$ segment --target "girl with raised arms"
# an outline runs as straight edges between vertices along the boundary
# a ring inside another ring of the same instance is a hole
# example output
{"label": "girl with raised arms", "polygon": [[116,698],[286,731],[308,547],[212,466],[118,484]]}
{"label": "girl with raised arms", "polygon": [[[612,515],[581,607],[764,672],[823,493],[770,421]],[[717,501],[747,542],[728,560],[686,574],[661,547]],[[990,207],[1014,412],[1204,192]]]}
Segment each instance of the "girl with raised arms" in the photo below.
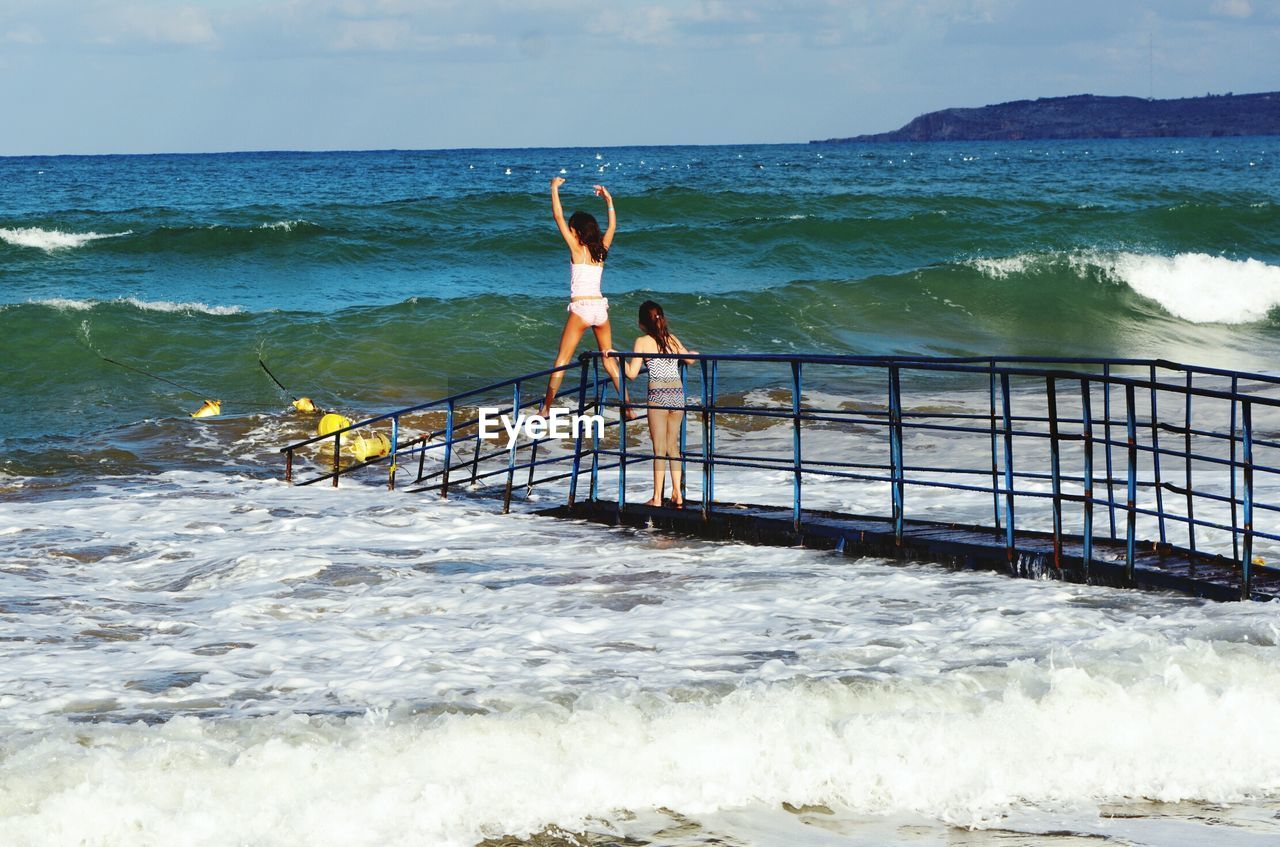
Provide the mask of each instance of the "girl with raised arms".
{"label": "girl with raised arms", "polygon": [[[576,211],[565,221],[558,189],[566,180],[556,176],[550,183],[553,216],[570,252],[571,263],[570,268],[571,297],[555,363],[556,367],[562,367],[570,362],[587,328],[592,328],[601,352],[612,350],[612,338],[608,312],[608,300],[601,294],[601,282],[604,264],[616,230],[616,217],[612,197],[603,185],[594,185],[595,194],[604,198],[607,204],[608,222],[607,228],[602,235],[596,218],[587,212]],[[548,416],[563,379],[564,371],[557,371],[550,376],[547,391],[540,412],[543,417]],[[605,357],[603,364],[621,397],[621,390],[618,360]],[[627,405],[623,397],[623,411],[630,420],[638,416]]]}

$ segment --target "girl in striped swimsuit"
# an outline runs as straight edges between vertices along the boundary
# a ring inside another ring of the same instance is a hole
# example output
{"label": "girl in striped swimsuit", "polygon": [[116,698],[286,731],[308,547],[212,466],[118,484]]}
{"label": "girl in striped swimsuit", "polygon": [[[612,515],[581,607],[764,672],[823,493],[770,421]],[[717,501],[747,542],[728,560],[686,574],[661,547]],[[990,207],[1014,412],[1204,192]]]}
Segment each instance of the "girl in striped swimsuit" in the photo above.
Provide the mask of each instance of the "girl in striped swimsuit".
{"label": "girl in striped swimsuit", "polygon": [[[685,392],[679,368],[680,361],[691,364],[695,359],[651,358],[641,356],[629,359],[626,364],[627,379],[637,377],[642,366],[648,370],[648,421],[654,456],[654,495],[647,505],[662,506],[666,474],[669,467],[672,483],[672,499],[676,508],[682,508],[680,456],[680,427],[685,411]],[[662,307],[654,301],[646,301],[639,308],[639,325],[645,334],[636,339],[633,352],[644,354],[662,353],[696,355],[696,351],[688,350],[678,338],[669,331]]]}

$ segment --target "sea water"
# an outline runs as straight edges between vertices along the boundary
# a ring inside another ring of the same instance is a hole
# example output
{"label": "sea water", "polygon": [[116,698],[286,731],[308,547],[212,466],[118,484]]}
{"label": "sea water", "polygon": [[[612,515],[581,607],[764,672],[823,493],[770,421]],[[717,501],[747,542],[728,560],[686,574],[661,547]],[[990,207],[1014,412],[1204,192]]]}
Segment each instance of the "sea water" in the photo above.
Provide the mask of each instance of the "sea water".
{"label": "sea water", "polygon": [[[315,426],[287,409],[291,393],[357,418],[548,365],[565,315],[567,255],[550,218],[547,181],[564,174],[566,207],[604,213],[590,185],[604,182],[615,196],[620,230],[604,276],[617,347],[630,345],[639,301],[658,298],[685,342],[704,351],[1153,356],[1275,373],[1280,365],[1280,143],[1267,139],[894,145],[572,149],[0,159],[0,808],[0,844],[886,844],[1264,844],[1280,835],[1280,617],[1272,604],[1234,604],[846,558],[836,553],[724,544],[539,518],[532,510],[564,501],[564,487],[538,487],[507,516],[484,494],[391,494],[378,474],[333,489],[284,485],[278,447]],[[833,481],[806,487],[806,506],[887,512],[886,491]],[[787,473],[753,470],[717,480],[722,499],[788,503]],[[913,508],[988,521],[989,501],[940,493],[913,500]],[[789,428],[725,428],[725,449],[787,449]],[[736,374],[730,391],[774,403],[785,374]],[[831,379],[812,389],[830,404],[872,399],[870,386]],[[851,449],[840,433],[816,432],[805,443],[820,456]],[[223,399],[223,418],[187,418],[205,397]],[[631,496],[647,498],[647,474],[634,471]],[[257,364],[260,355],[290,390],[282,393]]]}

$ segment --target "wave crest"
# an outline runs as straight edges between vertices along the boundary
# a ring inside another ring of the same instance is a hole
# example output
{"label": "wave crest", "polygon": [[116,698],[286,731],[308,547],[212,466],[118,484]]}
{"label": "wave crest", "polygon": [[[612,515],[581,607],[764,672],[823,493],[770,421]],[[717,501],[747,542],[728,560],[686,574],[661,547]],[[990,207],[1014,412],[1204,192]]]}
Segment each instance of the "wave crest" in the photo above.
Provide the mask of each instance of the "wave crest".
{"label": "wave crest", "polygon": [[0,240],[13,246],[40,249],[51,253],[55,251],[78,248],[97,240],[116,238],[132,234],[132,230],[118,233],[76,233],[59,230],[47,230],[36,227],[24,228],[0,228]]}
{"label": "wave crest", "polygon": [[235,305],[225,306],[207,304],[199,302],[148,301],[132,297],[126,297],[108,301],[65,298],[52,298],[27,301],[32,305],[44,306],[62,311],[87,311],[99,306],[112,304],[128,305],[143,311],[167,313],[199,313],[222,316],[240,314],[244,313],[244,308]]}
{"label": "wave crest", "polygon": [[1123,252],[1084,251],[1072,253],[1034,253],[973,259],[965,263],[992,280],[1006,280],[1013,277],[1047,273],[1065,268],[1079,278],[1096,277],[1126,286],[1139,295],[1154,302],[1171,315],[1195,324],[1245,324],[1263,322],[1280,304],[1280,268],[1252,258],[1240,260],[1200,253],[1180,253],[1170,256]]}

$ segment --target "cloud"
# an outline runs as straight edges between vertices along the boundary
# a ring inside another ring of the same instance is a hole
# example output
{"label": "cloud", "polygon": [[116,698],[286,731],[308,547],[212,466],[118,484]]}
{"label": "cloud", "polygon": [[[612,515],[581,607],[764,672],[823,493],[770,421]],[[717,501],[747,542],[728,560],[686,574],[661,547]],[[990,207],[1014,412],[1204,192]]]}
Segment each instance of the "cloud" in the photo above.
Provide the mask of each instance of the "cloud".
{"label": "cloud", "polygon": [[149,5],[145,6],[132,5],[106,10],[96,21],[98,33],[92,40],[102,44],[113,45],[138,43],[179,46],[216,46],[220,41],[209,13],[204,9],[194,6]]}
{"label": "cloud", "polygon": [[1253,11],[1250,0],[1216,0],[1213,5],[1212,11],[1216,14],[1242,19],[1252,17]]}
{"label": "cloud", "polygon": [[5,32],[0,38],[3,43],[33,46],[44,44],[46,40],[40,31],[30,26],[21,26],[15,29]]}

